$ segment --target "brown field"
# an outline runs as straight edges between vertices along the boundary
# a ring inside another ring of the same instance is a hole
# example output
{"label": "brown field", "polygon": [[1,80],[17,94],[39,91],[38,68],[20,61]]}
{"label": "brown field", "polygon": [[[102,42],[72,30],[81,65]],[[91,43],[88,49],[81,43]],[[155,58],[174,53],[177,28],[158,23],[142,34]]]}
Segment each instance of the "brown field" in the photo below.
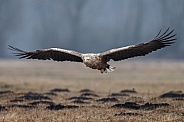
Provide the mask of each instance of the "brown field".
{"label": "brown field", "polygon": [[127,122],[184,122],[184,61],[153,61],[149,60],[143,61],[129,60],[116,63],[110,62],[112,66],[116,66],[117,67],[114,72],[106,74],[102,74],[98,71],[87,68],[81,63],[62,63],[49,61],[17,60],[0,60],[0,122],[68,122],[83,122],[104,122],[102,121]]}

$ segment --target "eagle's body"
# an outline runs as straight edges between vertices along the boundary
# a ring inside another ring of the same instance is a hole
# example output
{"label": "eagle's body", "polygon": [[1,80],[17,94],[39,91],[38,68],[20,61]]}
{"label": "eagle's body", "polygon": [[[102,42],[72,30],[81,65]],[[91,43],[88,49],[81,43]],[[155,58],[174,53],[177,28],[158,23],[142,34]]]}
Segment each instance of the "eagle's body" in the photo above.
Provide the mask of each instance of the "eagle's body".
{"label": "eagle's body", "polygon": [[112,72],[115,67],[111,67],[108,63],[107,65],[107,62],[103,61],[103,59],[101,55],[99,54],[101,53],[96,54],[90,53],[86,54],[82,54],[83,63],[88,67],[92,68],[93,69],[97,69],[101,71],[101,73],[103,73],[109,71],[110,72],[111,70]]}
{"label": "eagle's body", "polygon": [[98,54],[90,53],[84,54],[71,50],[62,49],[56,48],[52,48],[39,50],[27,52],[11,46],[9,46],[11,50],[16,51],[18,52],[14,53],[21,58],[34,59],[45,60],[49,60],[51,59],[55,61],[68,61],[83,62],[86,66],[90,68],[100,70],[102,74],[103,73],[108,71],[109,72],[113,71],[115,68],[106,63],[111,60],[118,61],[134,57],[139,56],[145,56],[145,55],[157,50],[167,46],[169,46],[174,42],[176,34],[172,35],[170,34],[172,34],[174,30],[173,30],[169,32],[169,28],[162,34],[160,34],[161,30],[158,34],[154,39],[149,42],[136,45],[132,45],[124,47],[113,49],[107,51],[102,53],[96,53]]}
{"label": "eagle's body", "polygon": [[102,63],[101,58],[99,55],[100,54],[96,54],[91,53],[87,54],[82,54],[82,58],[84,63],[87,67],[89,67],[93,69],[98,69],[99,70],[103,68],[105,68]]}

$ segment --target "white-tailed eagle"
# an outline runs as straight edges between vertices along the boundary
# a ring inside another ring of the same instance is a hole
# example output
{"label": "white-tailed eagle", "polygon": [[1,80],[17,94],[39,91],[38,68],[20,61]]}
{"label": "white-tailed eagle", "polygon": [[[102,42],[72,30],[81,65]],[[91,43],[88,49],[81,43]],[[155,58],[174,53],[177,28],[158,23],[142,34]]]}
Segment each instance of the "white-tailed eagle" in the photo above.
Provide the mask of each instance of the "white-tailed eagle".
{"label": "white-tailed eagle", "polygon": [[156,37],[152,40],[146,43],[142,43],[137,45],[132,45],[124,47],[109,50],[105,52],[94,54],[95,53],[90,53],[84,54],[71,50],[62,49],[56,48],[52,48],[39,50],[31,51],[24,51],[9,45],[9,49],[15,51],[15,55],[21,57],[19,58],[35,59],[42,60],[46,60],[63,61],[82,62],[88,67],[99,70],[103,73],[105,72],[105,73],[113,71],[115,68],[106,63],[111,59],[115,61],[118,61],[139,56],[145,56],[145,55],[162,48],[169,46],[174,43],[176,34],[172,34],[174,30],[169,31],[169,27],[162,35],[161,33],[161,29],[160,31]]}

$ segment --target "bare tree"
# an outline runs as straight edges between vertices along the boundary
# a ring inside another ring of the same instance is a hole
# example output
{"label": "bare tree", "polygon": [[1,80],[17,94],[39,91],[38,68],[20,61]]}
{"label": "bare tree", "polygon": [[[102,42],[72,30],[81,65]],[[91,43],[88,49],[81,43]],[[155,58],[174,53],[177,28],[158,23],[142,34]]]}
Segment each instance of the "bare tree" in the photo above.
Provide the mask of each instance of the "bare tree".
{"label": "bare tree", "polygon": [[16,30],[19,25],[20,17],[17,13],[21,13],[21,9],[20,5],[21,7],[20,1],[13,1],[1,0],[0,3],[0,50],[1,54],[0,52],[0,57],[5,57],[5,50],[7,50],[7,44],[5,44],[9,41],[8,39]]}
{"label": "bare tree", "polygon": [[1,0],[0,3],[0,50],[1,54],[0,52],[0,57],[4,56],[4,51],[5,43],[4,39],[5,39],[4,35],[5,27],[6,29],[5,24],[4,22],[6,22],[2,19],[5,18],[3,16],[5,15],[3,15],[5,11],[4,12],[5,8],[4,10],[5,5],[5,1]]}

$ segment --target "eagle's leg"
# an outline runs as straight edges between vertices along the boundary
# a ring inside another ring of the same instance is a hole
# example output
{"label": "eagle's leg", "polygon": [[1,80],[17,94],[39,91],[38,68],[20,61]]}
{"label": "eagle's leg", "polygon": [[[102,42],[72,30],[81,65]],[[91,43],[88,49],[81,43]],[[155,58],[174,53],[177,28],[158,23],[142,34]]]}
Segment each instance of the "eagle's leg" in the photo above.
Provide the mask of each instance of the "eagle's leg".
{"label": "eagle's leg", "polygon": [[107,73],[107,70],[105,69],[101,69],[100,71],[103,75],[104,72]]}
{"label": "eagle's leg", "polygon": [[104,73],[104,69],[102,69],[99,71],[103,74]]}

